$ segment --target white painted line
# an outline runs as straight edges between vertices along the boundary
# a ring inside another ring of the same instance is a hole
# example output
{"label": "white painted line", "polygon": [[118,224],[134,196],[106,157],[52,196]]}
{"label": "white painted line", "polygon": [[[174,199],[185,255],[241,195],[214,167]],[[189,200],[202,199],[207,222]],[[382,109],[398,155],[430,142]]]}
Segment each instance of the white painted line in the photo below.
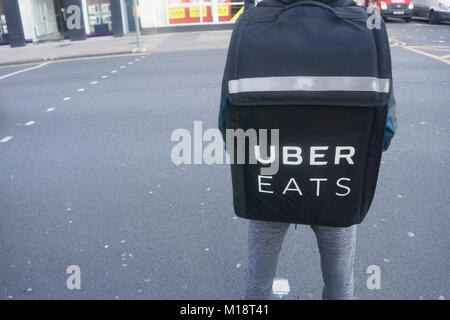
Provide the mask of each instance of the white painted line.
{"label": "white painted line", "polygon": [[9,141],[14,137],[12,136],[6,136],[6,137],[0,140],[0,143],[5,143]]}
{"label": "white painted line", "polygon": [[141,60],[139,59],[135,59],[136,60],[133,60],[137,62]]}
{"label": "white painted line", "polygon": [[34,122],[36,121],[27,121],[29,122],[25,123],[25,126],[30,126],[36,123]]}
{"label": "white painted line", "polygon": [[115,70],[111,71],[112,74],[117,73],[117,72],[118,71]]}
{"label": "white painted line", "polygon": [[126,67],[123,65],[119,67],[122,69],[124,69]]}
{"label": "white painted line", "polygon": [[67,97],[63,98],[63,101],[67,101],[71,100],[71,97]]}
{"label": "white painted line", "polygon": [[282,295],[286,295],[290,292],[290,288],[289,283],[287,279],[283,279],[279,278],[281,279],[274,279],[272,287],[272,290],[274,294],[282,296]]}
{"label": "white painted line", "polygon": [[33,67],[28,68],[21,70],[8,74],[1,76],[0,75],[0,80],[3,79],[25,72],[37,69],[49,64],[48,61],[47,63],[43,63]]}
{"label": "white painted line", "polygon": [[78,89],[78,92],[84,92],[85,90],[85,88],[82,88]]}
{"label": "white painted line", "polygon": [[46,109],[46,112],[51,112],[55,110],[55,108],[53,107],[49,107],[51,108]]}
{"label": "white painted line", "polygon": [[98,84],[98,81],[93,81],[89,84],[93,85]]}
{"label": "white painted line", "polygon": [[103,75],[102,78],[105,79],[109,77],[107,75]]}
{"label": "white painted line", "polygon": [[134,62],[128,62],[129,66],[130,65],[134,64]]}

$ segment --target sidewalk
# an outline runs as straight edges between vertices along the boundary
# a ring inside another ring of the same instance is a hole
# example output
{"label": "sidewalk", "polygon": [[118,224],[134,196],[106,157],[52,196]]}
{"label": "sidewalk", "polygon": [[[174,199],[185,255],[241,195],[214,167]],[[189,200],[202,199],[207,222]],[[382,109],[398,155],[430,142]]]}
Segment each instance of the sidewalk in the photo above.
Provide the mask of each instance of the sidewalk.
{"label": "sidewalk", "polygon": [[12,48],[9,46],[0,46],[0,66],[4,66],[29,63],[34,63],[75,58],[125,54],[160,51],[197,50],[206,49],[227,48],[231,31],[226,30],[224,31],[205,31],[161,34],[146,35],[141,37],[141,50],[136,49],[136,39],[134,33],[120,38],[115,38],[111,36],[91,38],[81,41],[73,41],[67,40],[34,44],[28,44],[24,47]]}

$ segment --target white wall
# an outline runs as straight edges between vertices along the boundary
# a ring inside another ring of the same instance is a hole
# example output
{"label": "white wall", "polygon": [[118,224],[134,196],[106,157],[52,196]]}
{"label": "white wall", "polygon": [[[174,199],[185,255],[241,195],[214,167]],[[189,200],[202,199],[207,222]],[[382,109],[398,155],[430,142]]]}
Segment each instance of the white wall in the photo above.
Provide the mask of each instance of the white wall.
{"label": "white wall", "polygon": [[167,25],[167,16],[168,12],[167,7],[167,0],[140,0],[141,16],[141,23],[143,28],[154,27],[159,26],[163,26]]}
{"label": "white wall", "polygon": [[89,34],[90,32],[89,19],[87,6],[87,2],[86,0],[82,0],[82,9],[84,24],[86,34]]}
{"label": "white wall", "polygon": [[122,22],[123,26],[124,34],[129,33],[129,27],[128,23],[127,10],[125,0],[121,0],[121,6]]}
{"label": "white wall", "polygon": [[52,34],[58,32],[58,31],[53,0],[19,0],[19,5],[25,38],[30,39],[34,42],[38,41],[39,37]]}

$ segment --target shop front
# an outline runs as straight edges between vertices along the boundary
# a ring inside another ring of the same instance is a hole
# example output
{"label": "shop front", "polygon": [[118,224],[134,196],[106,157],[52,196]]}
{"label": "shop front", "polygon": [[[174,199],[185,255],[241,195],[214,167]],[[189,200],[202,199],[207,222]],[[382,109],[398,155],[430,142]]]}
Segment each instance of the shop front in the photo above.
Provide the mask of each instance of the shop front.
{"label": "shop front", "polygon": [[141,23],[143,28],[161,27],[179,25],[227,24],[233,23],[235,17],[240,11],[244,4],[243,0],[156,0],[150,1],[144,0],[140,0],[141,14]]}
{"label": "shop front", "polygon": [[110,0],[86,0],[87,18],[86,28],[86,32],[87,36],[112,35],[112,26],[111,7]]}
{"label": "shop front", "polygon": [[[13,46],[23,46],[27,42],[38,42],[59,40],[63,39],[82,40],[91,37],[109,35],[120,36],[135,30],[134,7],[134,0],[0,0],[0,45],[9,43]],[[226,28],[234,22],[243,9],[244,0],[137,0],[140,28],[152,30],[157,28],[207,25],[214,26],[222,25]]]}
{"label": "shop front", "polygon": [[65,33],[62,8],[64,7],[63,0],[19,0],[19,5],[24,34],[26,39],[30,39],[34,42],[39,42],[63,39]]}
{"label": "shop front", "polygon": [[6,21],[6,17],[4,11],[2,2],[0,2],[0,45],[9,43],[8,42],[8,31]]}
{"label": "shop front", "polygon": [[[0,44],[11,44],[11,46],[20,46],[28,42],[35,42],[52,41],[65,39],[82,40],[88,37],[110,35],[121,36],[128,32],[128,21],[126,0],[0,0]],[[80,25],[76,31],[68,25]],[[69,23],[69,21],[79,21],[79,23]]]}

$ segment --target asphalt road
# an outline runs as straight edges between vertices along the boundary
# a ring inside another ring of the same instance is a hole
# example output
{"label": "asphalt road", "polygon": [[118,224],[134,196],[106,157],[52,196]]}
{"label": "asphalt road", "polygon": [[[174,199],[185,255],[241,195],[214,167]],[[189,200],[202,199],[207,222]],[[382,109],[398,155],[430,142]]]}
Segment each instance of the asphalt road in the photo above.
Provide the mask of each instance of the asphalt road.
{"label": "asphalt road", "polygon": [[[246,259],[246,220],[233,217],[230,170],[227,165],[174,165],[170,158],[172,148],[171,133],[178,128],[193,130],[194,120],[202,120],[204,129],[216,127],[221,80],[226,50],[207,48],[208,41],[225,45],[230,32],[174,34],[149,55],[62,62],[50,64],[1,79],[6,75],[29,67],[0,68],[0,281],[0,299],[242,299]],[[395,88],[398,105],[399,130],[389,151],[384,154],[376,197],[366,220],[359,226],[355,274],[356,280],[356,296],[361,299],[441,299],[450,297],[450,256],[449,185],[450,66],[443,57],[450,54],[450,29],[448,25],[431,26],[418,20],[411,23],[389,22],[389,33],[394,39],[392,50]],[[307,226],[289,230],[282,252],[277,276],[289,280],[290,292],[284,299],[320,299],[322,286],[318,252],[313,234]],[[77,264],[81,270],[81,290],[68,290],[66,268]],[[367,289],[367,267],[377,265],[381,270],[381,289]],[[169,50],[174,44],[178,44],[177,50]],[[186,51],[179,43],[186,41]]]}

